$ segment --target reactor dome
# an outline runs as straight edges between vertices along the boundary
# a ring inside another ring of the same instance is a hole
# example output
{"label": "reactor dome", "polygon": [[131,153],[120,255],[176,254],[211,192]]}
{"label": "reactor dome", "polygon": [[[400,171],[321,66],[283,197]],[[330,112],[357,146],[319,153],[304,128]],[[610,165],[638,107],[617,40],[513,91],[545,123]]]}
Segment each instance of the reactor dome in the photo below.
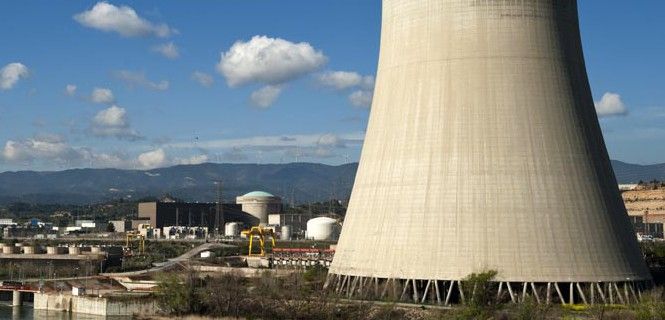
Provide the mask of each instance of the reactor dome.
{"label": "reactor dome", "polygon": [[281,198],[264,191],[252,191],[236,198],[236,203],[241,205],[242,211],[243,211],[259,219],[261,224],[268,224],[268,215],[282,212],[281,211]]}

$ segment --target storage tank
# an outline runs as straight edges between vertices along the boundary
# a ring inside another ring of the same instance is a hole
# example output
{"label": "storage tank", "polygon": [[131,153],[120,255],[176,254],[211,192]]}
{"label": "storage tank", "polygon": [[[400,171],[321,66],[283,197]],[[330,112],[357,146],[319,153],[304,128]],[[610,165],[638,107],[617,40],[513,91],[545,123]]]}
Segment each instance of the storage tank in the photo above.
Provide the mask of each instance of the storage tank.
{"label": "storage tank", "polygon": [[63,252],[63,248],[61,247],[53,246],[49,246],[46,248],[47,254],[52,255],[60,254]]}
{"label": "storage tank", "polygon": [[283,225],[285,226],[281,226],[281,230],[280,239],[283,240],[291,240],[292,236],[292,227],[288,225]]}
{"label": "storage tank", "polygon": [[307,222],[307,233],[306,238],[316,240],[336,240],[339,235],[339,226],[336,220],[328,217],[319,217],[311,219]]}
{"label": "storage tank", "polygon": [[102,253],[101,247],[96,246],[92,246],[90,252],[93,254],[98,254]]}
{"label": "storage tank", "polygon": [[11,246],[10,245],[6,246],[3,246],[2,249],[3,254],[12,254],[16,252],[15,246]]}
{"label": "storage tank", "polygon": [[75,246],[70,246],[69,249],[69,254],[72,255],[79,255],[80,253],[80,248]]}
{"label": "storage tank", "polygon": [[35,247],[33,246],[29,246],[27,245],[22,247],[23,249],[23,253],[26,254],[35,254]]}
{"label": "storage tank", "polygon": [[233,237],[237,237],[240,235],[241,229],[241,224],[237,222],[229,222],[231,223],[226,223],[225,226],[224,232],[225,236]]}

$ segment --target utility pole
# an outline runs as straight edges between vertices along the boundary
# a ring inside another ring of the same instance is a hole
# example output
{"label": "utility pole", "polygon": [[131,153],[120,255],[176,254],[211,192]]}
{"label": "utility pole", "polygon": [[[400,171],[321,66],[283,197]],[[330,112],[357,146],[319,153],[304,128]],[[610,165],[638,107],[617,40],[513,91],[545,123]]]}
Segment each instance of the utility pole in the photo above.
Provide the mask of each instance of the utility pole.
{"label": "utility pole", "polygon": [[223,200],[222,193],[222,180],[218,180],[213,182],[216,184],[217,190],[216,212],[215,221],[215,236],[219,236],[224,224]]}

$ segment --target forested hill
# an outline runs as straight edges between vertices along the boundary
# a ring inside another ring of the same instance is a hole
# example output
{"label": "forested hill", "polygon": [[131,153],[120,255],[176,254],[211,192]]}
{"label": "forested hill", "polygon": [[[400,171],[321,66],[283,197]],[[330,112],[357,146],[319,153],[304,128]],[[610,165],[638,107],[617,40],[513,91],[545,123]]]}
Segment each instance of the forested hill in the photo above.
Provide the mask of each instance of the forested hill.
{"label": "forested hill", "polygon": [[[222,193],[225,201],[231,201],[237,196],[253,190],[263,190],[282,197],[285,202],[299,203],[324,200],[332,198],[346,200],[349,196],[357,168],[357,163],[334,166],[311,163],[267,164],[219,164],[207,163],[198,165],[182,165],[145,171],[137,170],[105,169],[76,169],[48,172],[25,171],[0,173],[0,203],[16,202],[82,204],[121,198],[134,199],[149,196],[160,196],[168,194],[190,201],[214,201],[216,197],[216,188],[213,181],[220,180],[224,183]],[[639,181],[665,180],[665,164],[640,165],[611,161],[619,183],[635,183]]]}

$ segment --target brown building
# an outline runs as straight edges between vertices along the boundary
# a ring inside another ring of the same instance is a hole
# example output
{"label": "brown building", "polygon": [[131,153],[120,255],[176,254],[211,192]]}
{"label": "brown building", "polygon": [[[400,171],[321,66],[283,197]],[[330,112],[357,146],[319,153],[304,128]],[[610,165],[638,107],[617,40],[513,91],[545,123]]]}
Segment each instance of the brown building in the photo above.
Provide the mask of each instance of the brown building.
{"label": "brown building", "polygon": [[138,218],[150,220],[150,225],[155,228],[161,228],[167,226],[202,226],[207,227],[213,231],[216,227],[216,222],[222,225],[226,222],[241,222],[247,225],[258,225],[258,219],[249,214],[242,211],[240,206],[235,204],[222,204],[222,215],[218,218],[216,217],[217,209],[217,203],[196,203],[174,202],[144,202],[138,204]]}

